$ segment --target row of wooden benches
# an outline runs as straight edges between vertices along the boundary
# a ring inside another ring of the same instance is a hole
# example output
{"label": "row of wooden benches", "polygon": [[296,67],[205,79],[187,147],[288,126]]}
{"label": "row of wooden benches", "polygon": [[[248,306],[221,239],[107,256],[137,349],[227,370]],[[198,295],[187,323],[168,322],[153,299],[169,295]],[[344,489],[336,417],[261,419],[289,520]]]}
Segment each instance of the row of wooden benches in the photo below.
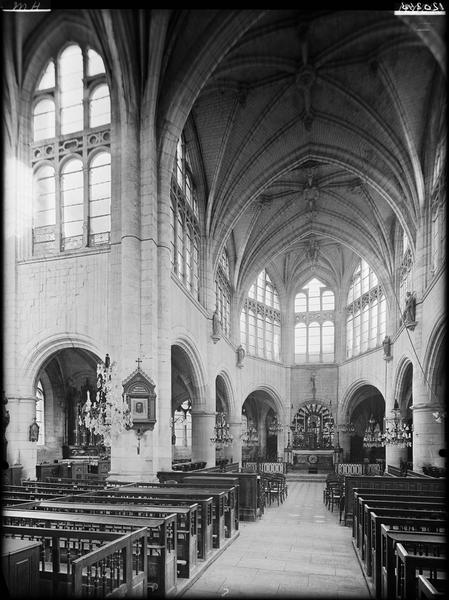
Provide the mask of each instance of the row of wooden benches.
{"label": "row of wooden benches", "polygon": [[[439,489],[427,480],[422,484],[404,482],[404,478],[377,477],[375,481],[371,480],[368,486],[364,486],[363,478],[358,478],[357,482],[345,480],[345,495],[351,495],[346,505],[351,506],[353,543],[377,599],[410,600],[417,598],[436,598],[445,597],[447,592],[447,558],[446,523],[447,515],[445,482],[439,481]],[[410,484],[413,489],[407,489]]]}
{"label": "row of wooden benches", "polygon": [[175,594],[179,579],[191,578],[201,562],[209,560],[214,550],[223,546],[227,538],[237,537],[239,527],[239,489],[238,478],[217,481],[213,473],[203,476],[202,481],[173,484],[144,483],[117,485],[102,489],[83,488],[83,484],[78,482],[70,488],[67,483],[61,491],[61,485],[41,482],[25,482],[22,491],[12,486],[4,491],[2,520],[4,536],[40,541],[40,595],[51,596],[69,592],[75,595],[131,594],[169,596]]}

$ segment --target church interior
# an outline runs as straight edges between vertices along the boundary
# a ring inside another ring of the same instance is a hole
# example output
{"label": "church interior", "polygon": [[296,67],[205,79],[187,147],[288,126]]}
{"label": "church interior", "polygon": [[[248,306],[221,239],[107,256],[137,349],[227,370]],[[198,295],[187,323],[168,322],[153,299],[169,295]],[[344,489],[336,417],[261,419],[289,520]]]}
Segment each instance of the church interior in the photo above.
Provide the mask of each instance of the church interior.
{"label": "church interior", "polygon": [[[220,561],[271,520],[292,530],[296,511],[304,509],[312,547],[317,528],[347,544],[349,561],[366,598],[436,598],[444,595],[446,438],[445,373],[446,317],[446,58],[444,9],[421,15],[397,14],[390,10],[202,9],[71,9],[3,11],[3,391],[2,395],[3,575],[11,597],[41,595],[194,597],[194,593],[228,595],[227,578],[218,589]],[[273,584],[273,573],[266,581],[272,596],[309,597],[304,579]],[[250,590],[260,598],[265,567],[259,565]],[[402,551],[417,560],[412,575],[403,567]],[[282,540],[267,528],[266,544],[278,549]],[[323,595],[334,598],[336,570]],[[314,503],[323,516],[317,519],[306,512]],[[394,566],[382,566],[384,547]]]}

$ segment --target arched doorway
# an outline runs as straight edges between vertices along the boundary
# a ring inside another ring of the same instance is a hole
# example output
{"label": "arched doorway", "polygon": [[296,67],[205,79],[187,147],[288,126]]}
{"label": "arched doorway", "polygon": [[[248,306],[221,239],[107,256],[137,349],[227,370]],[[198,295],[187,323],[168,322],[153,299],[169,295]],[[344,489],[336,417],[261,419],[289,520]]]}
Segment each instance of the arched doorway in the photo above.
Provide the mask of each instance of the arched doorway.
{"label": "arched doorway", "polygon": [[81,422],[82,409],[88,397],[92,400],[96,398],[97,384],[97,365],[101,360],[90,351],[79,348],[64,348],[51,355],[39,369],[35,382],[36,410],[36,420],[39,426],[39,437],[37,445],[37,463],[45,462],[52,463],[61,459],[80,457],[97,457],[108,453],[98,436],[94,436]]}
{"label": "arched doorway", "polygon": [[[276,462],[279,455],[279,436],[282,436],[283,426],[281,423],[281,417],[277,410],[276,402],[266,390],[256,390],[247,396],[242,406],[242,462],[262,460],[272,462]],[[283,444],[283,436],[281,440]]]}
{"label": "arched doorway", "polygon": [[172,362],[171,377],[171,416],[172,446],[172,463],[176,463],[188,462],[192,460],[192,406],[194,399],[194,391],[192,367],[188,358],[183,349],[177,346],[172,346],[171,353]]}
{"label": "arched doorway", "polygon": [[380,391],[375,387],[371,385],[364,385],[357,390],[349,402],[349,406],[348,413],[350,421],[354,427],[354,431],[350,434],[349,453],[349,458],[348,462],[355,463],[363,462],[366,458],[371,463],[385,461],[385,449],[380,443],[379,435],[383,432],[383,428],[385,413],[385,401]]}

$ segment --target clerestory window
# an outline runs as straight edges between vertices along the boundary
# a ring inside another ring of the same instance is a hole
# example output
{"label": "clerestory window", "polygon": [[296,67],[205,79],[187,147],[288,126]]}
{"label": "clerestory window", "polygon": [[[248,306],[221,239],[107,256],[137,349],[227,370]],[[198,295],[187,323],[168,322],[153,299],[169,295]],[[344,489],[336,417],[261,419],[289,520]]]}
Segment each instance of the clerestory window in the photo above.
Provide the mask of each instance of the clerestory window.
{"label": "clerestory window", "polygon": [[381,344],[386,334],[386,300],[383,289],[375,273],[362,258],[354,270],[347,298],[346,315],[346,354],[347,358],[358,355]]}
{"label": "clerestory window", "polygon": [[335,339],[335,300],[334,293],[326,285],[316,278],[312,278],[295,296],[295,363],[333,362],[335,357],[334,347]]}
{"label": "clerestory window", "polygon": [[110,243],[111,217],[110,97],[103,60],[94,49],[71,43],[49,62],[44,69],[34,92],[32,117],[33,131],[32,154],[33,176],[33,254],[37,256],[102,245]]}
{"label": "clerestory window", "polygon": [[276,361],[280,360],[281,323],[278,293],[268,274],[263,270],[251,287],[242,309],[240,322],[241,342],[248,354]]}
{"label": "clerestory window", "polygon": [[172,270],[177,277],[195,298],[199,300],[199,271],[200,233],[198,203],[193,185],[192,172],[183,135],[177,145],[174,168],[171,183],[171,258]]}

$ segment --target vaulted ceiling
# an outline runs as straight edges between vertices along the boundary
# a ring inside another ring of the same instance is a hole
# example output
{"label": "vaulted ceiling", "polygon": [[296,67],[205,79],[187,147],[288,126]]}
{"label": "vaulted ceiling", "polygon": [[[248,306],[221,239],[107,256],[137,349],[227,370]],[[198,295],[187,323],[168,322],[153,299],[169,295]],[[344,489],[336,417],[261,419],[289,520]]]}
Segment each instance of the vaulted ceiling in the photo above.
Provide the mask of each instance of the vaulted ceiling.
{"label": "vaulted ceiling", "polygon": [[266,266],[282,294],[296,287],[308,276],[312,264],[307,252],[312,241],[318,248],[315,272],[336,286],[360,255],[368,261],[386,287],[394,284],[394,233],[398,223],[407,232],[413,248],[426,197],[438,131],[443,126],[446,100],[444,18],[399,18],[390,11],[321,11],[244,9],[143,10],[58,11],[16,18],[15,26],[4,31],[10,60],[3,92],[12,97],[12,89],[22,78],[18,48],[33,69],[40,33],[47,31],[49,41],[61,30],[66,35],[79,26],[105,58],[112,85],[123,91],[124,102],[137,111],[144,111],[145,101],[152,98],[160,161],[173,161],[175,141],[184,128],[189,149],[195,156],[196,178],[205,207],[204,232],[209,254],[215,266],[225,244],[232,258],[234,287],[244,295],[260,270]]}
{"label": "vaulted ceiling", "polygon": [[[268,266],[279,287],[287,291],[305,279],[312,263],[306,254],[312,239],[319,245],[317,269],[329,283],[338,285],[347,267],[353,265],[357,255],[366,258],[387,287],[394,281],[394,233],[397,222],[404,228],[413,243],[425,197],[429,166],[426,162],[433,114],[444,104],[444,72],[431,44],[424,43],[421,33],[388,11],[302,11],[300,10],[239,11],[246,31],[239,31],[197,86],[189,117],[192,123],[186,141],[200,150],[207,202],[205,231],[210,237],[215,261],[225,241],[235,257],[234,286],[245,292],[263,266]],[[200,39],[203,33],[201,14],[194,14],[186,25],[184,49],[191,49],[191,28],[194,22]],[[440,21],[428,23],[428,31],[438,40]],[[218,37],[209,10],[204,23]],[[172,59],[183,45],[183,34],[179,33]]]}

